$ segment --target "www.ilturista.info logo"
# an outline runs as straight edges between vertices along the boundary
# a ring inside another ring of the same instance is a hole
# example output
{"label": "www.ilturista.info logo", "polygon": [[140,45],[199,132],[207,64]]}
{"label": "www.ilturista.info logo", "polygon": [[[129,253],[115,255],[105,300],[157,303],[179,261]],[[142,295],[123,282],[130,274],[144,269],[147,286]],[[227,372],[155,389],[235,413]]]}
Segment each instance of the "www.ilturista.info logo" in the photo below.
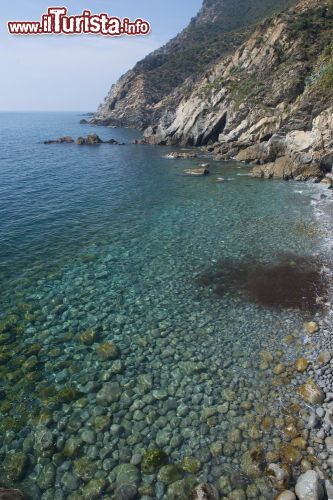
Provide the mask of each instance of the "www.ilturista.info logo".
{"label": "www.ilturista.info logo", "polygon": [[94,14],[89,10],[84,10],[81,15],[73,16],[68,16],[68,9],[65,7],[50,7],[46,14],[42,14],[41,21],[8,21],[8,30],[10,34],[17,35],[47,35],[54,34],[59,35],[63,34],[68,35],[88,34],[110,36],[131,35],[129,36],[147,35],[150,31],[150,23],[140,18],[132,21],[128,18],[121,19],[117,17],[112,17],[105,13]]}

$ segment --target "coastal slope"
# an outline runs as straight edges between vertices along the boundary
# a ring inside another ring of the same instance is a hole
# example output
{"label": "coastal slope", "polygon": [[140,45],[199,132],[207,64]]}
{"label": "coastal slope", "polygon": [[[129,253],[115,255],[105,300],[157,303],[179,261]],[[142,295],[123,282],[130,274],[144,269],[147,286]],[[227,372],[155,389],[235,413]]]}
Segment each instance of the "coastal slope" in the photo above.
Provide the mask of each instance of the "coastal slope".
{"label": "coastal slope", "polygon": [[176,109],[184,95],[190,95],[192,89],[196,82],[201,79],[206,70],[240,46],[254,29],[257,22],[275,12],[280,11],[295,2],[292,0],[204,0],[202,8],[197,15],[181,33],[164,46],[137,63],[135,67],[122,76],[118,82],[112,86],[104,101],[100,106],[92,121],[96,124],[134,127],[143,129],[150,125],[157,125],[165,113],[173,113]]}
{"label": "coastal slope", "polygon": [[158,125],[149,127],[145,132],[145,141],[155,144],[180,144],[190,146],[208,146],[218,159],[236,158],[237,160],[259,164],[252,172],[256,176],[306,179],[310,177],[319,177],[332,168],[333,146],[333,1],[321,0],[314,1],[302,0],[288,10],[262,22],[243,44],[229,56],[221,58],[192,89],[191,95],[184,97],[174,113],[166,113]]}

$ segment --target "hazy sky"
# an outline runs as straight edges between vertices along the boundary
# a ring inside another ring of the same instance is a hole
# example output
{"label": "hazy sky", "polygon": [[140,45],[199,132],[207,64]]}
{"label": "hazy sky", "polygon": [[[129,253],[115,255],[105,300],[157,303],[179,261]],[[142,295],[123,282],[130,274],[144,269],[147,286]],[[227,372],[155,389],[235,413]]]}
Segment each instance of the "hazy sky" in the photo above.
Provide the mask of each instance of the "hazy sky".
{"label": "hazy sky", "polygon": [[[103,99],[113,82],[145,55],[162,45],[186,26],[191,17],[195,15],[201,6],[202,0],[134,0],[59,0],[55,1],[35,0],[13,0],[0,3],[0,62],[2,69],[2,75],[0,81],[0,111],[38,110],[52,110],[94,111]],[[146,19],[151,22],[152,32],[148,37],[131,37],[111,38],[98,36],[10,36],[7,31],[7,20],[39,20],[41,15],[50,6],[66,6],[69,10],[69,14],[78,15],[86,8],[95,13],[106,12],[114,16]]]}

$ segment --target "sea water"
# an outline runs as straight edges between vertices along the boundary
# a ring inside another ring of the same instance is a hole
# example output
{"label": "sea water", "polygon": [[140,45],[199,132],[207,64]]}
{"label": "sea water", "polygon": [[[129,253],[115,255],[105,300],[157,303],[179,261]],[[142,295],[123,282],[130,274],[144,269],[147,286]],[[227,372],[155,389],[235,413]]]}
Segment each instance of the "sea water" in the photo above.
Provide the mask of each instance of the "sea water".
{"label": "sea water", "polygon": [[[0,370],[0,483],[6,486],[16,486],[41,499],[114,498],[118,500],[147,495],[154,498],[187,498],[195,481],[216,483],[223,495],[238,487],[253,493],[253,498],[272,498],[270,482],[251,472],[246,453],[259,448],[271,453],[284,441],[280,432],[262,424],[264,417],[279,418],[288,376],[277,381],[272,369],[280,362],[293,359],[302,346],[282,342],[301,331],[304,320],[314,318],[309,303],[265,302],[254,284],[252,296],[242,282],[263,272],[266,281],[291,270],[305,262],[320,262],[322,255],[320,228],[313,209],[319,190],[318,185],[256,180],[249,175],[249,167],[235,162],[214,162],[210,159],[171,160],[166,157],[172,148],[132,144],[141,134],[134,130],[79,125],[80,115],[73,113],[0,113],[0,275],[1,279]],[[78,146],[74,144],[45,145],[42,141],[68,135],[75,138],[96,132],[103,140],[116,139],[126,145]],[[142,465],[149,450],[159,449],[164,461],[177,467],[161,470],[158,464],[147,472]],[[210,176],[195,178],[183,176],[183,169],[198,166],[210,162]],[[250,277],[243,269],[255,270]]]}

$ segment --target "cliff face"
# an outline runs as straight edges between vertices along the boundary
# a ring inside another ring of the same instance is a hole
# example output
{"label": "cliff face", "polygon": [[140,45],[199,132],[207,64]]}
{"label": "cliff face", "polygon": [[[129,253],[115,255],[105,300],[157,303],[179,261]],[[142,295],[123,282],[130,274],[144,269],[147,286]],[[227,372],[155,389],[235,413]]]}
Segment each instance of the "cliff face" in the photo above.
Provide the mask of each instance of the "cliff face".
{"label": "cliff face", "polygon": [[189,96],[195,84],[210,67],[239,47],[254,29],[255,24],[261,19],[292,4],[295,0],[204,0],[202,8],[196,17],[192,19],[187,28],[162,48],[149,55],[127,73],[113,86],[98,110],[92,121],[97,124],[103,124],[135,127],[143,129],[150,125],[157,125],[161,119],[171,121],[174,113],[184,95]]}
{"label": "cliff face", "polygon": [[269,177],[276,176],[287,178],[292,177],[305,178],[320,175],[320,168],[332,167],[333,149],[333,125],[332,121],[333,97],[333,0],[301,0],[298,4],[266,21],[260,23],[246,41],[230,55],[224,56],[207,71],[204,77],[194,84],[189,95],[185,96],[173,112],[168,109],[161,117],[157,126],[151,126],[145,132],[146,141],[155,144],[176,144],[206,146],[213,150],[217,158],[224,159],[235,157],[239,160],[267,165],[254,169],[254,175]]}

